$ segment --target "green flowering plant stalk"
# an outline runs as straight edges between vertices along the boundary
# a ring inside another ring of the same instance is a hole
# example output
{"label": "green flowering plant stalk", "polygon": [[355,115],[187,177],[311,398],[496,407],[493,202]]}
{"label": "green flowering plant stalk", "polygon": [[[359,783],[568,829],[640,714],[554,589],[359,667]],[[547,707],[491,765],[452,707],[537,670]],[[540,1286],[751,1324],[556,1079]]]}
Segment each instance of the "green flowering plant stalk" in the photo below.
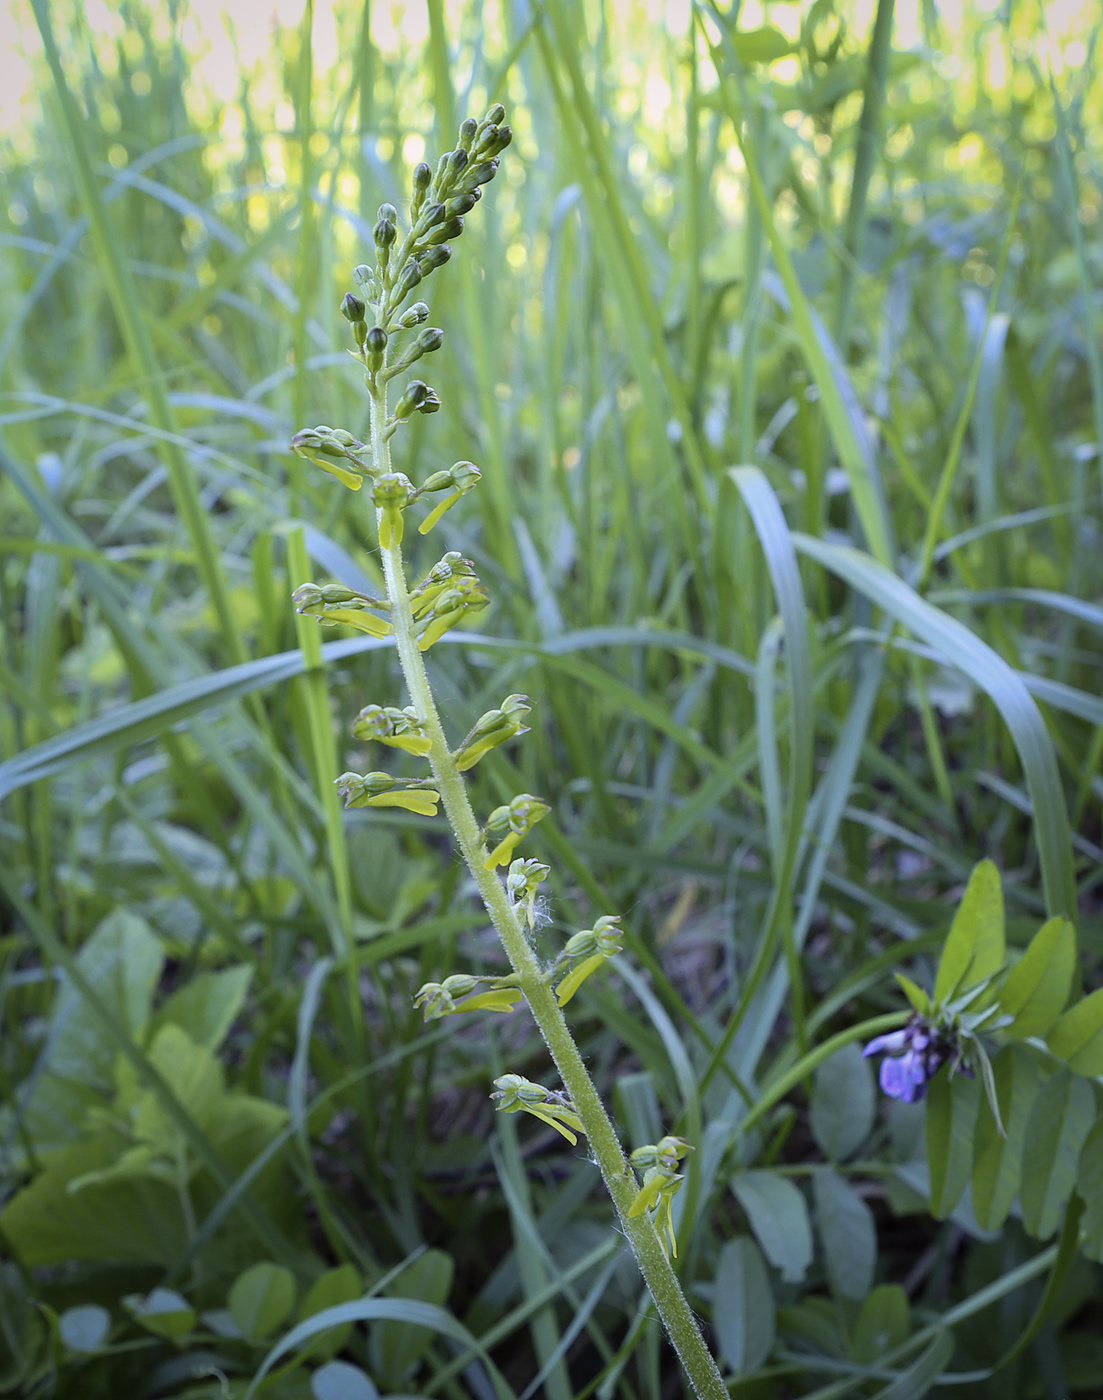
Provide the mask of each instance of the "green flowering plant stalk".
{"label": "green flowering plant stalk", "polygon": [[574,1143],[584,1134],[667,1331],[697,1395],[722,1400],[728,1393],[693,1316],[656,1227],[660,1227],[677,1253],[670,1203],[682,1180],[676,1166],[690,1145],[671,1137],[635,1152],[630,1165],[561,1009],[619,947],[618,916],[606,916],[571,938],[550,968],[542,965],[529,939],[537,923],[536,894],[550,867],[514,853],[550,807],[537,796],[522,792],[478,821],[462,777],[495,748],[524,734],[528,697],[513,694],[482,716],[454,748],[446,736],[424,665],[423,654],[448,631],[488,605],[489,596],[470,561],[449,551],[414,588],[408,584],[403,555],[407,512],[427,499],[432,506],[417,528],[425,535],[481,481],[478,467],[464,460],[418,484],[392,468],[390,439],[413,415],[437,412],[442,400],[423,379],[410,379],[389,409],[389,382],[443,345],[443,331],[427,326],[428,304],[408,299],[452,255],[451,244],[498,169],[500,155],[512,139],[502,106],[494,105],[482,121],[464,120],[456,147],[439,158],[435,171],[423,162],[415,168],[407,229],[400,235],[398,211],[382,204],[374,230],[376,264],[359,266],[340,308],[350,327],[370,398],[370,441],[324,424],[294,434],[291,449],[355,491],[365,490],[375,507],[387,597],[378,600],[338,585],[303,584],[293,593],[297,609],[324,624],[344,623],[379,637],[393,636],[410,701],[405,708],[370,703],[356,718],[353,734],[428,761],[429,774],[422,779],[397,778],[385,772],[345,773],[337,781],[347,806],[397,807],[431,816],[441,804],[511,965],[512,974],[499,978],[459,973],[420,988],[414,1000],[429,1020],[478,1010],[508,1012],[523,998],[541,1031],[564,1087],[552,1090],[511,1073],[494,1081],[499,1111],[529,1113]]}

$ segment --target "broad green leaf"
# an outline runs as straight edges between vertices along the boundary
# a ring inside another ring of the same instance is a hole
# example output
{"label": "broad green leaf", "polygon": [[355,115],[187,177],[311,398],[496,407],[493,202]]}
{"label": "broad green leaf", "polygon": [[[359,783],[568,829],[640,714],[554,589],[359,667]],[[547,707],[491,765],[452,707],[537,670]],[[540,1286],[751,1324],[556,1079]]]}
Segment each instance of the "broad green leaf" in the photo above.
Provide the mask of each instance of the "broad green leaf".
{"label": "broad green leaf", "polygon": [[854,1153],[867,1138],[874,1125],[876,1106],[874,1082],[870,1065],[855,1042],[845,1046],[823,1064],[816,1072],[811,1103],[811,1128],[818,1145],[831,1161],[843,1161]]}
{"label": "broad green leaf", "polygon": [[1065,1012],[1049,1032],[1046,1042],[1053,1053],[1066,1061],[1075,1073],[1091,1077],[1103,1074],[1103,989],[1099,989],[1076,1003]]}
{"label": "broad green leaf", "polygon": [[764,1364],[773,1348],[776,1332],[776,1307],[767,1267],[757,1247],[749,1237],[741,1236],[728,1242],[721,1251],[715,1278],[712,1313],[713,1327],[723,1360],[737,1376],[752,1374]]}
{"label": "broad green leaf", "polygon": [[236,1324],[247,1339],[257,1341],[267,1337],[285,1321],[294,1306],[295,1296],[294,1278],[287,1268],[267,1261],[256,1264],[240,1274],[231,1287],[228,1298],[228,1308]]}
{"label": "broad green leaf", "polygon": [[1020,1195],[1024,1228],[1035,1238],[1044,1240],[1053,1236],[1076,1182],[1081,1150],[1096,1117],[1095,1097],[1089,1083],[1067,1070],[1060,1070],[1041,1088],[1028,1119],[1023,1156],[1022,1179]]}
{"label": "broad green leaf", "polygon": [[791,1180],[766,1170],[755,1170],[742,1173],[732,1179],[731,1188],[746,1214],[752,1230],[763,1252],[787,1282],[800,1282],[812,1260],[813,1242],[807,1207],[802,1192]]}
{"label": "broad green leaf", "polygon": [[195,1328],[196,1312],[184,1297],[173,1290],[159,1287],[151,1291],[147,1296],[130,1295],[122,1299],[123,1304],[134,1319],[144,1328],[155,1335],[174,1341],[182,1340]]}
{"label": "broad green leaf", "polygon": [[1007,1046],[994,1058],[992,1065],[998,1104],[1004,1130],[1001,1134],[986,1095],[981,1095],[975,1138],[975,1152],[972,1180],[972,1200],[977,1223],[984,1229],[995,1230],[1002,1226],[1018,1193],[1021,1176],[1022,1156],[1028,1119],[1038,1091],[1039,1072],[1034,1058],[1019,1047]]}
{"label": "broad green leaf", "polygon": [[197,974],[170,996],[157,1013],[155,1025],[171,1023],[183,1029],[193,1041],[212,1050],[218,1049],[243,1005],[253,971],[249,965],[240,965],[217,971],[208,971]]}
{"label": "broad green leaf", "polygon": [[[165,960],[161,945],[145,920],[120,907],[103,920],[83,945],[75,963],[119,1024],[133,1040],[140,1036],[149,1016],[151,999]],[[111,1084],[117,1049],[104,1033],[101,1020],[87,1003],[75,995],[71,1002],[63,993],[58,1005],[59,1028],[49,1060],[50,1071],[59,1078],[106,1090]]]}
{"label": "broad green leaf", "polygon": [[[406,1377],[432,1343],[432,1333],[428,1327],[418,1327],[392,1321],[382,1321],[372,1327],[370,1345],[371,1369],[383,1388],[392,1391],[401,1389]],[[396,1277],[389,1290],[392,1296],[442,1306],[450,1294],[454,1273],[454,1262],[449,1255],[438,1249],[429,1249],[417,1258]]]}
{"label": "broad green leaf", "polygon": [[899,1284],[886,1284],[875,1287],[863,1304],[854,1328],[853,1353],[856,1360],[865,1364],[872,1364],[906,1340],[910,1333],[910,1312],[907,1294]]}
{"label": "broad green leaf", "polygon": [[1012,969],[1000,997],[1000,1009],[1016,1019],[1003,1031],[1007,1036],[1020,1039],[1046,1035],[1065,1006],[1071,989],[1076,961],[1076,935],[1071,921],[1061,915],[1047,921],[1035,935],[1018,964]]}
{"label": "broad green leaf", "polygon": [[876,1229],[872,1213],[868,1205],[847,1181],[833,1170],[823,1169],[815,1172],[812,1178],[816,1225],[822,1248],[824,1266],[832,1291],[843,1298],[859,1301],[867,1296],[873,1284],[877,1253]]}
{"label": "broad green leaf", "polygon": [[741,61],[748,64],[771,63],[793,51],[793,43],[778,30],[770,26],[764,26],[753,30],[732,33],[732,42],[736,52]]}
{"label": "broad green leaf", "polygon": [[[300,1322],[335,1306],[352,1301],[361,1296],[364,1290],[359,1274],[350,1263],[327,1270],[312,1285],[300,1307],[298,1315]],[[351,1332],[351,1323],[322,1334],[310,1349],[311,1355],[325,1358],[333,1356],[344,1347]]]}
{"label": "broad green leaf", "polygon": [[100,1305],[86,1304],[70,1308],[61,1314],[58,1323],[59,1332],[64,1345],[71,1350],[80,1353],[93,1353],[101,1349],[107,1338],[111,1324],[110,1313]]}
{"label": "broad green leaf", "polygon": [[1005,955],[1003,898],[999,870],[991,860],[984,860],[975,867],[952,923],[941,957],[935,982],[934,997],[936,1003],[943,1004],[1000,970]]}
{"label": "broad green leaf", "polygon": [[379,1400],[379,1391],[362,1369],[342,1361],[332,1361],[315,1372],[311,1378],[311,1390],[314,1400]]}
{"label": "broad green leaf", "polygon": [[930,1209],[936,1219],[946,1219],[951,1215],[965,1188],[972,1164],[974,1133],[981,1094],[979,1082],[960,1073],[950,1077],[949,1066],[943,1066],[930,1084],[926,1102],[926,1142],[930,1181]]}

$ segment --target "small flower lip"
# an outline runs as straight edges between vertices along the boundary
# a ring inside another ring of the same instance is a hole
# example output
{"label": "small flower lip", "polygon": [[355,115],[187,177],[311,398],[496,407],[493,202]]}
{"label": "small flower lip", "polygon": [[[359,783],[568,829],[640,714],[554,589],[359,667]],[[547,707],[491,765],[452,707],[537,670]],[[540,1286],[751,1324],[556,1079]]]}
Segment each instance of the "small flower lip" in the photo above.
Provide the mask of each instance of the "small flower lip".
{"label": "small flower lip", "polygon": [[906,1029],[879,1036],[867,1043],[862,1052],[863,1056],[867,1058],[877,1054],[883,1053],[894,1055],[906,1049],[908,1045],[908,1033]]}

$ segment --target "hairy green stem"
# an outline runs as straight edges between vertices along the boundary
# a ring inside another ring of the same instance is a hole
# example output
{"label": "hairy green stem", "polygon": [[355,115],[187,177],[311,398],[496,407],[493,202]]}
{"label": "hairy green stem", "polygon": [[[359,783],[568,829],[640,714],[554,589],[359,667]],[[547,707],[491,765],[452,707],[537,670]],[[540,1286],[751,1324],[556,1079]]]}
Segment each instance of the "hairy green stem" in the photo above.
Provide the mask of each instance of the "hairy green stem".
{"label": "hairy green stem", "polygon": [[[631,1244],[648,1289],[696,1394],[709,1400],[727,1400],[728,1393],[649,1215],[628,1216],[639,1186],[551,988],[496,871],[485,868],[486,853],[479,824],[469,800],[467,790],[444,733],[418,643],[400,543],[380,550],[399,659],[412,703],[431,746],[428,756],[436,786],[463,856],[590,1143],[591,1151],[616,1206],[622,1231]],[[371,442],[374,464],[379,473],[391,471],[389,443],[383,435],[387,416],[386,388],[380,373],[371,392]]]}

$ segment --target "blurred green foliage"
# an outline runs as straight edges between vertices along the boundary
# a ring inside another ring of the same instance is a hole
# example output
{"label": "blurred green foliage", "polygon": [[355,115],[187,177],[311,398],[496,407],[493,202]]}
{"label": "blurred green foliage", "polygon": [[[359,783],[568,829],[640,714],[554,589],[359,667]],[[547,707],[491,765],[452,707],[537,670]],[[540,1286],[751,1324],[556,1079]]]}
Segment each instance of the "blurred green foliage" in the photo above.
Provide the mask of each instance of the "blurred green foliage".
{"label": "blurred green foliage", "polygon": [[[104,11],[37,0],[17,14],[47,45],[32,61],[38,102],[1,146],[0,244],[0,894],[0,1391],[22,1396],[243,1395],[269,1355],[255,1394],[337,1400],[386,1394],[620,1396],[654,1400],[678,1384],[588,1162],[549,1130],[492,1115],[489,1081],[506,1067],[547,1077],[525,1015],[423,1025],[412,992],[460,966],[501,970],[500,955],[434,821],[364,808],[335,829],[320,778],[361,761],[347,734],[321,735],[310,716],[404,703],[383,641],[297,631],[289,598],[303,549],[316,577],[376,592],[378,568],[360,501],[288,453],[292,431],[322,421],[361,431],[366,413],[338,309],[381,199],[399,203],[413,163],[452,136],[457,114],[506,100],[518,139],[433,306],[446,340],[433,371],[446,410],[411,428],[395,467],[477,461],[484,484],[436,533],[474,560],[494,599],[479,635],[433,648],[433,680],[456,738],[509,691],[532,696],[531,733],[470,773],[480,812],[528,790],[553,803],[530,852],[554,867],[546,949],[614,908],[625,912],[625,952],[571,1000],[572,1019],[631,1148],[679,1132],[697,1143],[677,1205],[682,1276],[741,1397],[924,1395],[940,1375],[992,1400],[1096,1393],[1101,1368],[1099,1267],[1029,1236],[1019,1218],[982,1230],[968,1201],[933,1219],[920,1106],[873,1104],[867,1064],[843,1051],[740,1131],[740,1121],[811,1045],[903,1004],[890,973],[904,966],[924,987],[970,868],[988,854],[1002,867],[1009,943],[1022,948],[1046,915],[1077,914],[1083,990],[1098,986],[1102,928],[1103,68],[1092,6],[878,7],[782,2],[730,14],[622,0],[402,7],[327,5],[262,33],[232,4],[227,25],[173,0]],[[1098,1088],[1055,1076],[1061,1129],[1076,1137]],[[1056,1227],[1047,1175],[1028,1213],[1034,1237]],[[1028,1349],[991,1375],[1026,1332],[1048,1276],[1055,1280]]]}

